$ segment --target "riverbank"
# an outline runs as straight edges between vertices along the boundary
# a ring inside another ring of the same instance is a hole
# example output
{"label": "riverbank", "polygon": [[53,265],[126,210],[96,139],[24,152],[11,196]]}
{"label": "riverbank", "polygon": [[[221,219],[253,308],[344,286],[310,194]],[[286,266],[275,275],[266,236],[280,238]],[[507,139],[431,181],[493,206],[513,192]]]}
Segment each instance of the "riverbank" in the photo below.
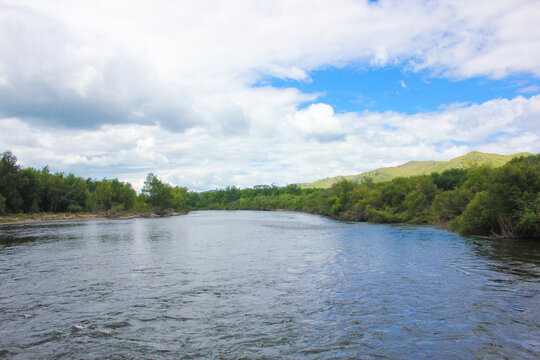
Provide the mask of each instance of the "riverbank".
{"label": "riverbank", "polygon": [[159,213],[159,214],[151,212],[123,213],[117,213],[103,212],[101,213],[47,213],[25,214],[20,214],[0,216],[0,225],[28,224],[35,223],[64,222],[82,221],[91,220],[122,220],[136,218],[152,218],[174,216],[183,215],[188,212],[173,212]]}

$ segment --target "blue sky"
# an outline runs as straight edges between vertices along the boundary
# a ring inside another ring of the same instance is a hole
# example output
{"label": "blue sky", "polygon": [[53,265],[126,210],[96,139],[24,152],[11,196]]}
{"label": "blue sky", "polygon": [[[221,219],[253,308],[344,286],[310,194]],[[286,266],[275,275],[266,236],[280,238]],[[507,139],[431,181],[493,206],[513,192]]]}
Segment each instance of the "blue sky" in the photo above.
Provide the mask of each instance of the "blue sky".
{"label": "blue sky", "polygon": [[[394,111],[410,114],[439,110],[446,105],[457,103],[480,103],[497,98],[513,98],[519,95],[529,97],[540,93],[540,80],[527,74],[513,74],[502,79],[494,79],[483,76],[463,79],[449,79],[434,75],[427,71],[414,72],[406,70],[405,66],[377,67],[364,68],[352,66],[345,67],[330,67],[310,72],[306,80],[284,79],[275,77],[262,79],[258,82],[258,86],[269,85],[281,88],[292,87],[297,88],[306,93],[316,93],[320,95],[315,102],[322,102],[332,105],[336,112],[360,112],[365,110],[376,111]],[[302,105],[307,106],[313,101],[308,101]]]}
{"label": "blue sky", "polygon": [[395,166],[411,160],[447,160],[474,151],[508,154],[525,151],[540,153],[540,1],[520,0],[435,1],[427,0],[337,0],[330,2],[306,0],[244,1],[84,0],[0,0],[0,151],[11,150],[24,166],[70,172],[90,178],[115,177],[141,188],[148,171],[169,182],[196,190],[207,190],[233,185],[243,187],[273,183],[279,185],[312,181],[325,177],[354,174],[385,166]]}

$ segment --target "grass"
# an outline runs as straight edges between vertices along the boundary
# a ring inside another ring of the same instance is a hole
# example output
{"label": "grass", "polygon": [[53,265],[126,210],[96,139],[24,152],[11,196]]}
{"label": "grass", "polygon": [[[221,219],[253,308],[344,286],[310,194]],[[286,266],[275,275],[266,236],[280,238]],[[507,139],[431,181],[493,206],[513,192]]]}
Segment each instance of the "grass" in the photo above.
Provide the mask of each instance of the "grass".
{"label": "grass", "polygon": [[311,183],[303,183],[298,185],[304,188],[328,188],[337,183],[345,179],[358,183],[365,179],[370,178],[375,182],[382,182],[389,181],[397,177],[407,177],[430,174],[434,172],[442,172],[449,169],[458,168],[466,169],[475,166],[489,165],[495,168],[502,166],[511,160],[515,157],[534,155],[525,152],[509,155],[490,154],[474,151],[462,156],[446,161],[413,161],[394,167],[381,168],[355,175],[340,176],[329,178],[321,179]]}

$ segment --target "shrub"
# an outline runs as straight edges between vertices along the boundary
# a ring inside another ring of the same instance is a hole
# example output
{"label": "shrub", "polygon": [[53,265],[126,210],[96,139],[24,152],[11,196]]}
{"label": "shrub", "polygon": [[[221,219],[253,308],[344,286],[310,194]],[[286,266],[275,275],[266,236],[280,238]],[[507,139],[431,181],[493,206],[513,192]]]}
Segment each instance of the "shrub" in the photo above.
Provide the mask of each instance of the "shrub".
{"label": "shrub", "polygon": [[0,215],[5,215],[6,213],[6,200],[1,194],[0,196]]}
{"label": "shrub", "polygon": [[72,204],[68,206],[67,211],[71,213],[78,213],[83,211],[83,208],[80,206],[76,204]]}

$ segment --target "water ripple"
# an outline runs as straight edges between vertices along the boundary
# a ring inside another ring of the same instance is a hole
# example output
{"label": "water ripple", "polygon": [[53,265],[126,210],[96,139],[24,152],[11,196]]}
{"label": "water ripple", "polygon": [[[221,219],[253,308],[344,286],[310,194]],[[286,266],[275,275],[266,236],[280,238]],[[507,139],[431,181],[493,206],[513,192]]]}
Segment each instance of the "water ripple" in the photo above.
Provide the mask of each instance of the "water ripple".
{"label": "water ripple", "polygon": [[247,358],[348,358],[381,359],[412,358],[441,359],[495,358],[534,359],[540,357],[540,248],[539,243],[462,237],[447,231],[425,226],[353,224],[340,223],[317,216],[290,212],[208,211],[170,218],[10,226],[0,228],[0,358],[86,358],[90,359]]}

